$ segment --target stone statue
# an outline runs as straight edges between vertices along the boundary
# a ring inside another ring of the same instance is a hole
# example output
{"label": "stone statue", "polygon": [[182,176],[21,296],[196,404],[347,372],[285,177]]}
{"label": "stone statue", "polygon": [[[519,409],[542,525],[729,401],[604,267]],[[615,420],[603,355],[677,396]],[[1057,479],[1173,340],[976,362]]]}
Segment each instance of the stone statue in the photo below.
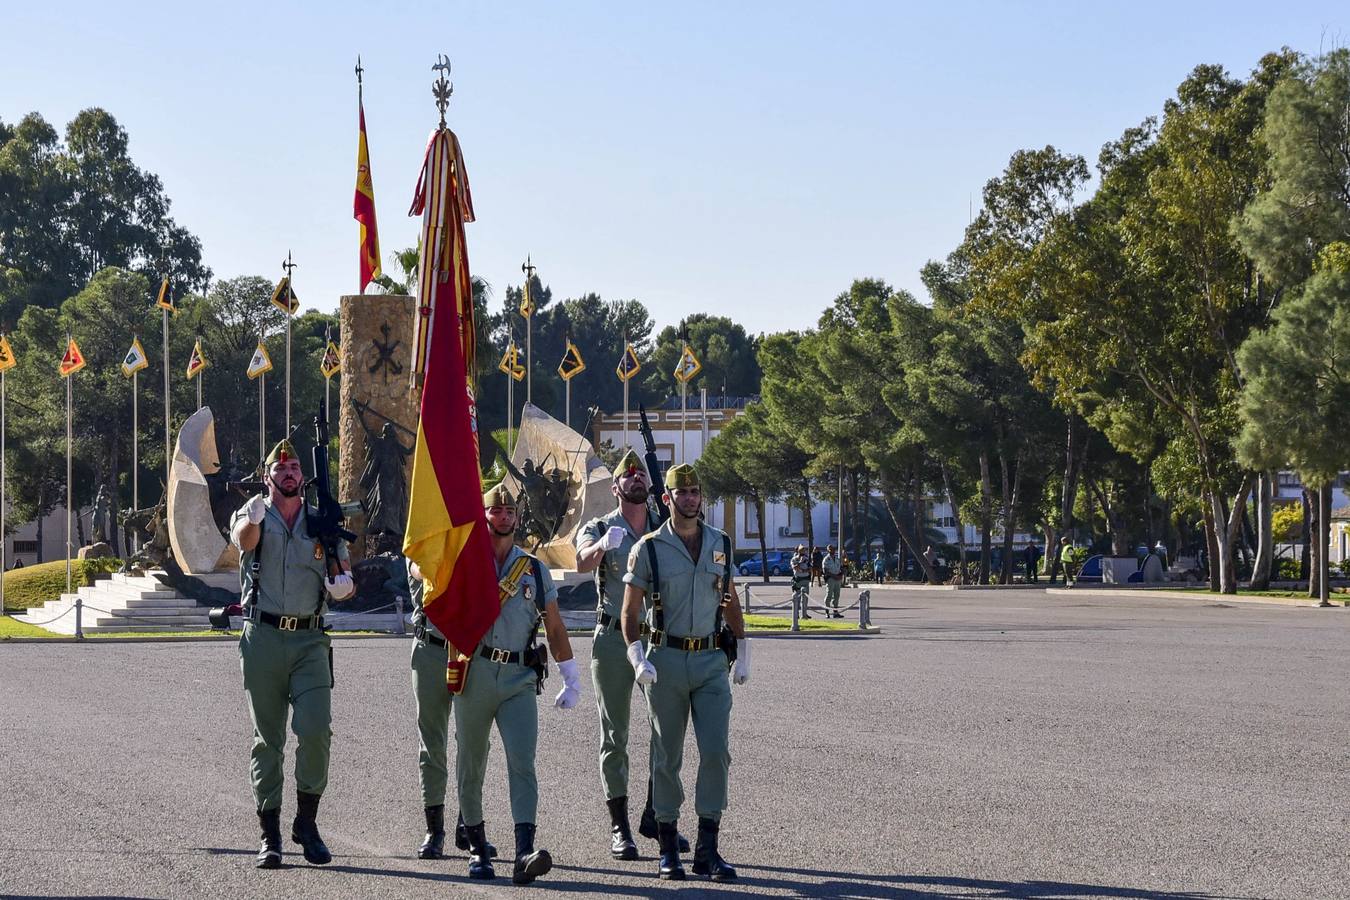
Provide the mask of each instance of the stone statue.
{"label": "stone statue", "polygon": [[408,488],[406,460],[414,448],[402,444],[397,432],[401,426],[387,420],[377,434],[366,422],[365,413],[371,411],[367,405],[356,403],[358,419],[366,436],[365,464],[359,483],[365,491],[365,507],[367,515],[366,534],[374,537],[383,536],[401,538],[404,532],[408,508]]}
{"label": "stone statue", "polygon": [[111,510],[111,504],[106,484],[101,484],[97,490],[92,513],[92,544],[106,543],[109,539],[110,530],[108,526]]}
{"label": "stone statue", "polygon": [[542,464],[537,466],[531,458],[525,458],[520,469],[516,468],[499,448],[499,453],[506,468],[519,485],[521,510],[519,521],[518,532],[522,540],[532,538],[535,546],[546,543],[556,536],[563,517],[567,513],[570,488],[569,475],[555,467],[547,473]]}

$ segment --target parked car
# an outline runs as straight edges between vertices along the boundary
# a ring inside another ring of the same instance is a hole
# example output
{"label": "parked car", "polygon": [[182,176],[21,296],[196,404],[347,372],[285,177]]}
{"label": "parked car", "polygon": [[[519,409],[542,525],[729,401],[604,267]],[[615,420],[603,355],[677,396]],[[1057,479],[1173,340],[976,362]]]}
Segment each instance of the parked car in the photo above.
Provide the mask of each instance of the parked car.
{"label": "parked car", "polygon": [[[785,551],[768,551],[766,555],[769,574],[775,576],[790,574],[791,570],[790,561],[793,553]],[[738,565],[738,572],[743,576],[761,575],[763,571],[761,558],[758,553]]]}

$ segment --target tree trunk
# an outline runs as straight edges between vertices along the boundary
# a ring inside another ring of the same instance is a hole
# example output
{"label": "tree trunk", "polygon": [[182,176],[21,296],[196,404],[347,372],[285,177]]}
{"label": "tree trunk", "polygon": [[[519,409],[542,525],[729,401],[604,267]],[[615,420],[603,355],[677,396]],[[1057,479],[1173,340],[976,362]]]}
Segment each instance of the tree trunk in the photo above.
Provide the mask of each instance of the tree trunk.
{"label": "tree trunk", "polygon": [[816,546],[814,535],[814,529],[812,511],[813,506],[809,480],[803,476],[802,482],[803,490],[803,495],[805,499],[804,516],[809,553],[814,553]]}
{"label": "tree trunk", "polygon": [[1308,585],[1308,596],[1315,599],[1321,597],[1322,556],[1327,545],[1323,540],[1323,527],[1321,509],[1321,490],[1305,491],[1305,497],[1312,501],[1308,503],[1309,519],[1307,526],[1308,537],[1307,542],[1309,548],[1307,567],[1309,572]]}
{"label": "tree trunk", "polygon": [[918,561],[920,568],[930,583],[936,583],[935,573],[916,545],[916,539],[911,530],[905,522],[905,516],[896,514],[892,497],[883,484],[883,502],[889,515],[897,530],[901,540]]}
{"label": "tree trunk", "polygon": [[993,515],[992,483],[988,451],[983,449],[979,456],[981,483],[981,546],[978,579],[980,585],[988,584],[991,566],[992,519]]}
{"label": "tree trunk", "polygon": [[1269,590],[1273,564],[1273,540],[1272,529],[1273,483],[1274,472],[1261,472],[1258,478],[1256,497],[1255,526],[1257,537],[1257,549],[1250,586],[1254,590]]}
{"label": "tree trunk", "polygon": [[1220,592],[1220,581],[1218,563],[1218,545],[1215,532],[1215,519],[1213,513],[1213,491],[1205,490],[1204,495],[1205,504],[1203,508],[1204,534],[1207,550],[1209,588],[1211,592]]}
{"label": "tree trunk", "polygon": [[1002,549],[1002,562],[999,580],[999,584],[1008,584],[1012,582],[1014,536],[1016,527],[1015,512],[1020,490],[1021,460],[1020,450],[1013,461],[1014,469],[1010,480],[1006,457],[1000,453],[1000,463],[1002,479],[1003,508],[1001,514],[1003,532]]}
{"label": "tree trunk", "polygon": [[1217,546],[1217,569],[1219,592],[1227,594],[1236,594],[1237,586],[1234,548],[1249,494],[1256,477],[1254,473],[1248,476],[1233,499],[1230,507],[1225,509],[1225,498],[1216,490],[1210,491],[1210,501],[1214,525],[1214,542]]}
{"label": "tree trunk", "polygon": [[36,527],[36,563],[44,563],[44,523],[47,507],[45,502],[46,498],[46,487],[39,487],[38,492]]}
{"label": "tree trunk", "polygon": [[765,583],[769,583],[769,567],[767,561],[767,550],[765,516],[766,511],[762,499],[756,494],[751,496],[756,508],[759,522],[759,542],[761,558],[761,569],[762,579]]}
{"label": "tree trunk", "polygon": [[[1071,414],[1067,417],[1067,433],[1065,459],[1065,471],[1062,488],[1059,528],[1065,533],[1071,533],[1074,524],[1073,509],[1077,494],[1078,479],[1082,468],[1086,450],[1086,441],[1080,449],[1074,426],[1076,417]],[[1047,546],[1047,557],[1051,549]]]}
{"label": "tree trunk", "polygon": [[1318,590],[1317,597],[1321,606],[1329,606],[1330,578],[1330,555],[1332,483],[1328,481],[1319,492],[1319,524],[1317,540],[1319,565]]}
{"label": "tree trunk", "polygon": [[870,551],[871,525],[870,520],[870,494],[871,490],[870,479],[870,472],[864,471],[862,479],[860,504],[862,508],[860,512],[862,519],[862,545],[860,549],[860,559],[865,565]]}
{"label": "tree trunk", "polygon": [[1307,580],[1311,583],[1310,558],[1312,542],[1311,538],[1312,532],[1312,505],[1308,489],[1305,487],[1301,489],[1300,499],[1302,507],[1303,519],[1300,570],[1300,580]]}

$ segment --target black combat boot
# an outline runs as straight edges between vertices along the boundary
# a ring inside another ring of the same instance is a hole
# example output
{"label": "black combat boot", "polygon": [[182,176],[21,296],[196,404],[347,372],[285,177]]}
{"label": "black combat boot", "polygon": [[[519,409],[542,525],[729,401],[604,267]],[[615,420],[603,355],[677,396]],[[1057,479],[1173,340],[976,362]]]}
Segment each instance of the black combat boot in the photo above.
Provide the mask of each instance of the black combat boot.
{"label": "black combat boot", "polygon": [[678,836],[677,823],[658,823],[658,839],[660,850],[658,873],[659,878],[663,880],[685,880],[686,874],[681,862],[678,846]]}
{"label": "black combat boot", "polygon": [[534,845],[536,826],[531,823],[516,823],[515,830],[516,853],[512,879],[513,883],[519,885],[529,884],[552,869],[552,860],[549,851],[543,849],[536,851]]}
{"label": "black combat boot", "polygon": [[445,835],[444,822],[444,804],[424,807],[427,832],[422,843],[417,852],[418,859],[442,859],[443,855]]}
{"label": "black combat boot", "polygon": [[627,796],[610,798],[607,802],[611,818],[611,854],[614,859],[630,861],[640,858],[631,831],[627,807]]}
{"label": "black combat boot", "polygon": [[297,791],[297,813],[293,822],[291,840],[302,847],[305,860],[314,865],[328,864],[333,859],[317,828],[316,817],[320,796]]}
{"label": "black combat boot", "polygon": [[[658,826],[652,802],[652,783],[649,778],[646,804],[639,822],[639,834],[645,838],[652,840],[658,840]],[[677,843],[679,852],[683,854],[690,852],[690,846],[688,840],[677,832]]]}
{"label": "black combat boot", "polygon": [[257,814],[261,830],[261,845],[256,858],[255,867],[262,869],[273,869],[280,868],[282,863],[282,840],[280,828],[280,808],[269,810],[258,810]]}
{"label": "black combat boot", "polygon": [[495,878],[495,871],[488,854],[484,823],[471,826],[465,826],[465,832],[470,851],[469,864],[469,877],[473,879],[488,880]]}
{"label": "black combat boot", "polygon": [[699,817],[698,828],[692,867],[694,874],[709,877],[712,881],[721,882],[735,881],[737,877],[735,869],[725,862],[718,852],[718,843],[719,823],[706,817]]}
{"label": "black combat boot", "polygon": [[[471,847],[462,813],[458,815],[456,828],[455,845],[460,851],[469,851]],[[486,849],[486,855],[489,859],[498,857],[498,853],[497,848],[489,842],[485,843]]]}

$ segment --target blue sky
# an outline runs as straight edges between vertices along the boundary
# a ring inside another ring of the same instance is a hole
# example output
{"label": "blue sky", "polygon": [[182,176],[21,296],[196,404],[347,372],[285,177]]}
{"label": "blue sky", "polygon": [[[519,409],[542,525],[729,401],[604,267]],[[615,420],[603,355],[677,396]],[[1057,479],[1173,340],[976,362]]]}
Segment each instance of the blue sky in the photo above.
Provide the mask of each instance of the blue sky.
{"label": "blue sky", "polygon": [[356,141],[355,56],[366,66],[366,111],[383,255],[416,242],[416,221],[406,216],[427,136],[437,120],[429,89],[436,53],[450,56],[456,89],[448,117],[464,147],[478,218],[469,228],[471,267],[498,291],[521,280],[519,266],[528,252],[557,298],[594,291],[609,299],[638,297],[661,326],[698,311],[726,314],[756,332],[811,327],[824,307],[856,277],[878,277],[924,298],[917,271],[959,242],[971,199],[1017,149],[1048,144],[1095,159],[1100,145],[1158,109],[1195,64],[1215,61],[1244,76],[1263,53],[1287,45],[1307,53],[1347,42],[1350,14],[1345,3],[681,3],[443,3],[187,4],[26,3],[3,12],[4,53],[0,55],[0,120],[38,111],[60,129],[82,107],[106,107],[130,133],[133,159],[162,178],[177,220],[198,235],[217,278],[257,273],[274,279],[289,249],[299,265],[294,281],[305,306],[335,310],[339,295],[356,292],[357,226],[351,217]]}

